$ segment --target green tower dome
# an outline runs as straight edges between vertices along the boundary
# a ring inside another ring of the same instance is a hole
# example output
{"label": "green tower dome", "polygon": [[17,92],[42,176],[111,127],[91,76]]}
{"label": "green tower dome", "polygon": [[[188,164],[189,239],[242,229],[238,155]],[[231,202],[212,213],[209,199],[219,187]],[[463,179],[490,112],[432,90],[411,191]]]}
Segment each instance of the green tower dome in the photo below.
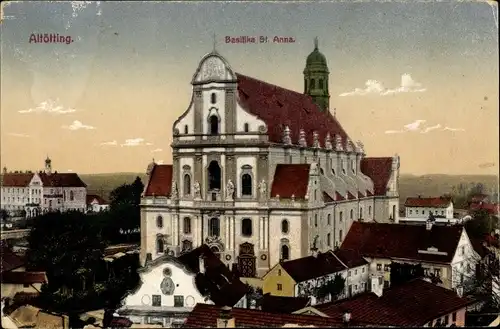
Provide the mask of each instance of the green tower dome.
{"label": "green tower dome", "polygon": [[306,67],[313,66],[320,66],[327,67],[327,61],[325,56],[319,51],[318,44],[318,40],[319,39],[315,38],[314,43],[314,50],[308,56],[306,60]]}
{"label": "green tower dome", "polygon": [[319,51],[317,37],[314,40],[314,50],[307,56],[305,68],[303,72],[304,76],[304,94],[309,95],[318,106],[320,111],[328,111],[329,109],[329,73],[326,57]]}

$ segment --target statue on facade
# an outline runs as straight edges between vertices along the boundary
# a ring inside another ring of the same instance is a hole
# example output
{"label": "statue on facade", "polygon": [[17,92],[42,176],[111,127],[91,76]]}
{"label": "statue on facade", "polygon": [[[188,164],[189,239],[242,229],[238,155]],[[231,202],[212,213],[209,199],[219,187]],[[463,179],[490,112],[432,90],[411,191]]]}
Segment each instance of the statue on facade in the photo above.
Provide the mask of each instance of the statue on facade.
{"label": "statue on facade", "polygon": [[226,194],[227,198],[231,198],[232,199],[234,195],[235,188],[233,183],[232,180],[228,180],[226,187]]}
{"label": "statue on facade", "polygon": [[197,198],[201,198],[201,189],[200,185],[198,181],[195,181],[194,184],[194,197]]}
{"label": "statue on facade", "polygon": [[177,199],[178,197],[178,189],[176,181],[173,181],[172,186],[171,195],[172,199]]}
{"label": "statue on facade", "polygon": [[265,181],[266,180],[262,180],[259,184],[259,189],[261,197],[264,198],[267,196],[267,185]]}

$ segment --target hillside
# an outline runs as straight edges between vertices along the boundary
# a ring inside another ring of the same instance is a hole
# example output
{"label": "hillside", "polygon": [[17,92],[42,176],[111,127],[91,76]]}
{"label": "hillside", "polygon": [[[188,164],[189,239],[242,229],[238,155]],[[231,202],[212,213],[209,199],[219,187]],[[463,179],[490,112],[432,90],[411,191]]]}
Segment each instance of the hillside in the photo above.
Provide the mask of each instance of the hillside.
{"label": "hillside", "polygon": [[[461,184],[465,184],[482,183],[488,190],[493,189],[498,189],[498,177],[494,176],[480,175],[459,176],[451,175],[429,175],[419,176],[404,174],[400,176],[400,198],[403,203],[407,197],[419,195],[426,196],[439,196],[452,191],[453,186]],[[109,174],[84,174],[80,175],[83,180],[88,185],[89,193],[102,195],[106,198],[113,189],[122,184],[127,183],[131,183],[138,176],[142,179],[144,184],[146,181],[146,175],[143,173],[113,173]]]}

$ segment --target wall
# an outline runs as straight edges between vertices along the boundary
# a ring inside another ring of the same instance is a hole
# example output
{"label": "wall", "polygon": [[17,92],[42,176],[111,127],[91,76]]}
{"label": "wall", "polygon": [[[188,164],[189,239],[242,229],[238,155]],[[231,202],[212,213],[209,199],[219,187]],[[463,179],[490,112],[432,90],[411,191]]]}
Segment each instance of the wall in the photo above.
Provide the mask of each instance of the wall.
{"label": "wall", "polygon": [[445,208],[441,207],[437,208],[431,207],[405,207],[405,216],[408,218],[428,218],[430,211],[435,215],[444,216],[448,219],[453,219],[453,205],[451,202],[450,205]]}
{"label": "wall", "polygon": [[[284,296],[293,297],[295,294],[295,282],[289,274],[278,264],[274,267],[267,273],[263,279],[263,284],[262,286],[263,290],[263,294],[269,293],[275,296]],[[281,284],[282,288],[281,290],[278,290],[278,284]]]}
{"label": "wall", "polygon": [[1,285],[1,293],[2,297],[8,297],[12,298],[14,297],[16,293],[20,292],[33,293],[40,292],[42,284],[41,283],[31,284],[27,287],[26,287],[22,284],[7,284],[2,282]]}
{"label": "wall", "polygon": [[478,254],[474,250],[473,246],[471,244],[465,229],[464,229],[461,236],[451,264],[451,281],[452,279],[451,287],[455,288],[462,283],[462,279],[464,281],[473,280],[475,276],[476,265],[480,258]]}
{"label": "wall", "polygon": [[[434,319],[431,321],[425,324],[424,327],[432,327],[436,325],[437,321],[441,320],[441,323],[448,327],[454,324],[458,327],[464,327],[465,325],[466,308],[462,308],[441,317]],[[454,313],[456,317],[456,321],[453,321],[453,315]]]}

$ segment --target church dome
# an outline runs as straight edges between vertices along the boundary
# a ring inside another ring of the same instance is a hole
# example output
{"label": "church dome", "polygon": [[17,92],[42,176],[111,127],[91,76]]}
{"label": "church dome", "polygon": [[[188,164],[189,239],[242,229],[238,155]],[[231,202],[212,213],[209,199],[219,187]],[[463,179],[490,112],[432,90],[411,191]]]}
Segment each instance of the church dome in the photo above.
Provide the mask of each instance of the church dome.
{"label": "church dome", "polygon": [[306,60],[306,65],[308,66],[315,65],[327,66],[327,61],[325,56],[319,51],[318,44],[318,40],[319,39],[315,38],[314,43],[314,50],[308,56]]}

